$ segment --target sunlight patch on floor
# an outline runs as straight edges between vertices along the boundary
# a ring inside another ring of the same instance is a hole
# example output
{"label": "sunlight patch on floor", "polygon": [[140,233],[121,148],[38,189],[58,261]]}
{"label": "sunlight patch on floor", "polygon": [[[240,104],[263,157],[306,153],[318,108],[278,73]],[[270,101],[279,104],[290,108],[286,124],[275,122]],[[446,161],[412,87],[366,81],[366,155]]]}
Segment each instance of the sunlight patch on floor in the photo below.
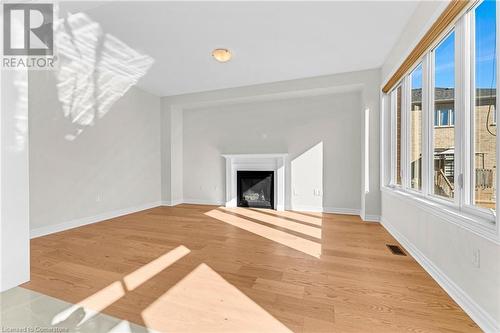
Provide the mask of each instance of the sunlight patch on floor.
{"label": "sunlight patch on floor", "polygon": [[182,245],[163,255],[138,269],[124,277],[124,282],[127,290],[132,290],[138,287],[151,278],[159,273],[163,270],[170,266],[183,257],[190,253],[190,250]]}
{"label": "sunlight patch on floor", "polygon": [[281,218],[277,216],[271,216],[267,214],[258,212],[259,211],[236,208],[231,208],[221,207],[221,209],[241,215],[245,216],[249,218],[270,224],[312,237],[316,238],[321,241],[321,228],[306,225],[288,220]]}
{"label": "sunlight patch on floor", "polygon": [[121,281],[116,281],[76,304],[55,315],[52,320],[52,324],[55,325],[59,324],[65,321],[75,313],[81,312],[78,325],[83,323],[96,315],[101,311],[115,302],[125,295],[125,291]]}
{"label": "sunlight patch on floor", "polygon": [[61,323],[77,313],[79,313],[78,325],[81,325],[123,297],[126,293],[135,289],[191,252],[189,249],[181,245],[139,268],[133,272],[124,277],[122,281],[116,281],[86,298],[78,303],[68,308],[54,316],[52,320],[53,325]]}
{"label": "sunlight patch on floor", "polygon": [[[285,217],[287,217],[296,220],[315,225],[320,226],[322,226],[322,222],[321,213],[302,213],[291,211],[288,211],[284,212],[279,212]],[[318,217],[313,216],[318,214]]]}
{"label": "sunlight patch on floor", "polygon": [[200,264],[173,287],[142,311],[142,316],[147,327],[168,327],[171,332],[275,332],[291,332],[288,328],[231,284],[206,264]]}
{"label": "sunlight patch on floor", "polygon": [[319,258],[321,254],[321,244],[310,240],[306,239],[275,229],[229,214],[223,212],[217,209],[215,209],[205,213],[205,215],[237,227],[255,234],[286,246],[309,255]]}

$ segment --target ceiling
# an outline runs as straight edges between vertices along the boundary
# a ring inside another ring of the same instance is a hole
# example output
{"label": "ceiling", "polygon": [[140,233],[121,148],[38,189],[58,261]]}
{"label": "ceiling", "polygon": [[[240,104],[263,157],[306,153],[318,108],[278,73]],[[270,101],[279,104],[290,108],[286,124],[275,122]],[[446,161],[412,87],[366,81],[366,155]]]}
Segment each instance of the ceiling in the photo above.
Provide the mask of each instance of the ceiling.
{"label": "ceiling", "polygon": [[[154,61],[153,65],[139,81],[137,85],[143,89],[160,96],[165,96],[235,87],[367,69],[380,67],[418,4],[414,1],[269,2],[155,2],[136,1],[114,2],[70,2],[60,3],[60,17],[73,13],[83,12],[93,21],[98,23],[103,33],[115,37],[136,51],[150,56]],[[218,63],[211,58],[211,51],[218,47],[230,48],[234,57],[229,63]]]}

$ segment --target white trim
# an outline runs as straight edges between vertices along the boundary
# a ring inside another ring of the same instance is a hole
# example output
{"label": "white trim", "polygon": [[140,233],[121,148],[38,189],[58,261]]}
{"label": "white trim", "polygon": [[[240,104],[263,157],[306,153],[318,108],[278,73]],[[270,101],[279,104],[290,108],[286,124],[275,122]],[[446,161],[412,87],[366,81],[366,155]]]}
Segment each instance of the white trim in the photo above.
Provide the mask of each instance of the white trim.
{"label": "white trim", "polygon": [[[327,207],[309,206],[299,205],[295,205],[289,209],[285,209],[288,211],[305,212],[319,212],[336,214],[349,215],[356,215],[360,216],[362,210],[351,208]],[[202,199],[184,199],[175,204],[192,204],[203,205],[224,206],[225,204],[223,201]],[[364,221],[373,221],[377,222],[380,220],[380,216],[376,215],[367,215]],[[165,206],[173,206],[175,205],[162,204]],[[284,208],[281,210],[285,210]]]}
{"label": "white trim", "polygon": [[[329,207],[307,206],[301,205],[295,206],[287,208],[286,211],[307,212],[317,212],[337,214],[348,215],[356,215],[360,216],[362,210],[358,209],[349,208]],[[178,204],[189,204],[204,205],[223,206],[226,204],[222,201],[202,199],[183,199],[174,205],[170,205],[165,202],[162,204],[165,206],[174,206]],[[380,216],[376,215],[367,215],[363,221],[377,222],[380,220]],[[281,210],[277,206],[276,210]],[[281,207],[283,211],[285,210],[284,207]]]}
{"label": "white trim", "polygon": [[162,206],[175,206],[183,203],[182,200],[174,200],[166,201],[168,200],[163,200],[161,203]]}
{"label": "white trim", "polygon": [[[421,105],[421,111],[420,126],[422,130],[419,138],[412,135],[412,95],[413,85],[412,87],[413,76],[420,66],[421,76],[421,85],[422,93],[425,86],[424,78],[425,62],[426,54],[415,64],[414,64],[412,69],[407,76],[407,84],[405,88],[405,94],[407,97],[404,104],[407,117],[405,121],[407,142],[404,147],[406,151],[405,158],[406,181],[404,187],[410,190],[420,193],[424,193],[423,181],[425,177],[423,173],[423,167],[424,163],[423,158],[424,149],[423,142],[424,129],[423,127],[424,121],[423,116],[425,111],[424,109],[425,105],[423,101],[424,97],[422,94]],[[413,140],[420,141],[421,165],[418,170],[420,175],[420,183],[418,184],[421,188],[412,188],[412,173],[411,164],[412,144]]]}
{"label": "white trim", "polygon": [[336,214],[351,215],[361,215],[361,209],[346,208],[336,207],[321,207],[317,206],[297,205],[293,205],[290,210],[293,211],[302,212],[319,212]]}
{"label": "white trim", "polygon": [[302,212],[300,211],[307,212],[316,212],[331,213],[335,214],[356,215],[360,215],[361,211],[360,209],[343,208],[335,207],[320,207],[316,206],[298,205],[293,205],[290,210],[293,211]]}
{"label": "white trim", "polygon": [[410,180],[411,176],[409,163],[410,139],[410,131],[411,127],[409,118],[410,114],[411,104],[411,82],[409,74],[404,77],[402,84],[401,109],[401,136],[400,151],[401,157],[400,161],[401,165],[400,167],[402,175],[401,180],[401,188],[410,188]]}
{"label": "white trim", "polygon": [[361,209],[346,208],[332,207],[323,207],[323,212],[326,213],[340,214],[347,215],[356,215],[360,216],[361,214]]}
{"label": "white trim", "polygon": [[500,324],[478,304],[464,291],[456,284],[429,259],[401,233],[394,228],[391,223],[382,217],[381,222],[382,226],[398,241],[407,251],[431,276],[468,315],[477,323],[480,328],[486,332],[500,332]]}
{"label": "white trim", "polygon": [[[387,95],[380,91],[379,106],[379,122],[380,126],[379,135],[380,158],[379,163],[379,189],[387,183],[391,183],[392,177],[392,154],[393,144],[391,139],[393,134],[391,132],[387,147],[386,140],[387,142],[386,133],[386,128],[387,128],[385,120],[387,111],[387,105],[391,103],[391,98]],[[385,169],[387,152],[390,158],[389,165],[389,174],[387,174],[387,170]],[[389,122],[393,121],[392,120],[392,110],[390,105],[389,107],[390,115]],[[391,122],[389,125],[391,126]]]}
{"label": "white trim", "polygon": [[297,205],[292,205],[290,208],[291,211],[295,211],[300,212],[300,211],[307,212],[325,212],[325,210],[326,208],[318,206]]}
{"label": "white trim", "polygon": [[432,58],[429,53],[424,55],[422,62],[422,91],[421,106],[422,110],[421,117],[421,138],[420,136],[421,144],[421,166],[420,170],[421,176],[421,192],[427,195],[433,190],[433,181],[434,157],[432,143],[433,138],[432,131],[433,127],[429,120],[432,119],[430,101],[433,90],[431,87],[432,83],[431,76]]}
{"label": "white trim", "polygon": [[[500,1],[496,1],[496,29],[497,27],[496,36],[496,48],[497,52],[496,67],[497,71],[496,75],[496,92],[500,91],[500,70],[498,52],[500,45]],[[500,165],[500,138],[497,133],[496,142],[496,166]],[[500,178],[497,172],[496,179],[496,196],[498,197],[500,193]],[[497,97],[495,108],[495,124],[499,124],[498,108],[499,102]],[[498,226],[500,223],[500,218],[498,213],[495,218],[496,224],[498,229],[500,230]]]}
{"label": "white trim", "polygon": [[468,105],[469,91],[469,78],[470,72],[465,69],[469,68],[467,52],[469,48],[468,27],[466,18],[467,13],[457,21],[454,28],[455,34],[455,97],[454,101],[455,105],[455,148],[454,166],[455,172],[454,176],[455,190],[455,197],[454,202],[457,207],[462,208],[464,200],[464,194],[469,187],[468,184],[469,177],[464,177],[468,172],[468,164],[465,160],[465,156],[469,156],[470,152],[467,144],[465,140],[467,136],[465,133],[469,133],[470,119],[468,115],[469,111]]}
{"label": "white trim", "polygon": [[381,220],[381,216],[379,215],[365,215],[363,219],[363,217],[361,217],[364,222],[370,222],[379,223]]}
{"label": "white trim", "polygon": [[286,204],[286,196],[285,189],[290,187],[284,183],[289,183],[288,170],[288,153],[277,153],[273,154],[222,154],[226,161],[225,174],[226,183],[225,188],[226,196],[225,207],[237,207],[237,172],[241,170],[264,171],[274,171],[274,209],[279,210],[283,210]]}
{"label": "white trim", "polygon": [[[388,184],[397,185],[397,176],[398,178],[397,169],[398,171],[397,162],[397,123],[397,102],[398,90],[401,85],[397,85],[390,93],[390,103],[389,101],[390,109],[390,117],[391,115],[390,124],[390,138],[391,142],[390,145],[391,149],[390,156],[391,161],[390,170],[390,180]],[[401,166],[399,169],[399,176],[402,180],[401,170]],[[401,115],[400,116],[399,122],[403,121]],[[400,154],[401,156],[401,144],[400,146]],[[401,132],[400,134],[400,141],[401,139]],[[401,162],[401,157],[400,155],[400,160]]]}
{"label": "white trim", "polygon": [[222,154],[222,158],[223,157],[227,159],[233,158],[248,159],[255,159],[282,158],[286,158],[288,155],[288,153],[275,153],[271,154]]}
{"label": "white trim", "polygon": [[199,199],[184,199],[183,198],[182,203],[187,204],[205,205],[224,206],[225,203],[223,201],[219,200],[215,200]]}
{"label": "white trim", "polygon": [[33,229],[30,230],[30,237],[31,239],[67,230],[86,225],[101,222],[110,219],[156,207],[161,206],[162,202],[160,201],[154,202],[140,205],[133,207],[112,211],[88,217],[81,218],[69,221],[54,225],[50,225]]}

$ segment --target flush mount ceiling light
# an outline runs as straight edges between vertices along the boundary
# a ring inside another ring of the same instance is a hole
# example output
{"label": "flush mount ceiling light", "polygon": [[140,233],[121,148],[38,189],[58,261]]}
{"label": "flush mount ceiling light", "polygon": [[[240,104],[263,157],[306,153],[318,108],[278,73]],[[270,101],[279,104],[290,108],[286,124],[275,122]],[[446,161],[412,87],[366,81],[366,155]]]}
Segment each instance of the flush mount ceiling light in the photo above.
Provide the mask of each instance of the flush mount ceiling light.
{"label": "flush mount ceiling light", "polygon": [[221,48],[217,48],[212,51],[212,56],[219,62],[227,62],[231,59],[232,55],[230,51],[227,49]]}

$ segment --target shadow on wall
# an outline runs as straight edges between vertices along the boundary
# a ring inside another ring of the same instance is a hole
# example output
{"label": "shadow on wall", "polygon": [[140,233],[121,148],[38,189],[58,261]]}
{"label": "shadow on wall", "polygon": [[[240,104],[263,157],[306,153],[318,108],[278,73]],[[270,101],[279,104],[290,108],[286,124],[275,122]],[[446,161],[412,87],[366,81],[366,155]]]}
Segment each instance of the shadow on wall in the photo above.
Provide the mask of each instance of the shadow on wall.
{"label": "shadow on wall", "polygon": [[155,61],[150,56],[140,53],[113,36],[103,32],[99,24],[93,21],[86,15],[82,13],[70,14],[54,23],[54,43],[59,62],[55,73],[57,80],[58,99],[62,104],[64,115],[74,126],[72,133],[66,134],[65,138],[70,141],[74,140],[83,132],[86,127],[94,125],[97,120],[105,116],[113,104],[127,92],[149,69]]}
{"label": "shadow on wall", "polygon": [[323,193],[324,189],[323,184],[323,142],[319,142],[291,160],[290,165],[291,203],[292,210],[300,210],[323,211]]}

